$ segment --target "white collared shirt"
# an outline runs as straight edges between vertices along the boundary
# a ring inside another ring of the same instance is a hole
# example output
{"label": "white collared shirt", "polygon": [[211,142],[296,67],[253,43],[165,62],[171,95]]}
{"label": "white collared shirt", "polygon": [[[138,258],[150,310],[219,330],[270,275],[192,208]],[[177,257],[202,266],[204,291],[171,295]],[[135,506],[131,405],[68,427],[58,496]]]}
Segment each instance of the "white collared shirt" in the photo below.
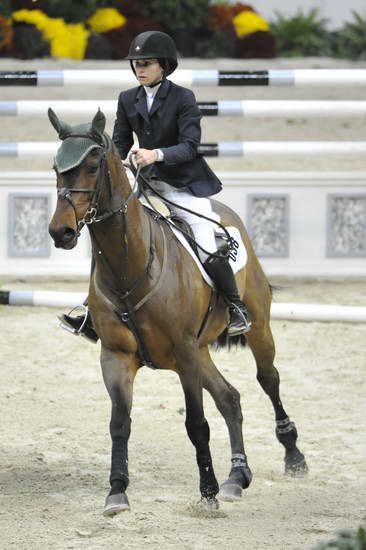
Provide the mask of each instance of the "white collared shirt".
{"label": "white collared shirt", "polygon": [[[161,82],[159,85],[152,87],[144,86],[144,88],[146,95],[147,106],[147,110],[150,111],[152,105],[156,94],[159,88],[160,88]],[[156,149],[158,156],[157,162],[160,162],[164,160],[164,156],[161,150],[160,149]]]}
{"label": "white collared shirt", "polygon": [[161,85],[161,83],[156,86],[152,87],[144,86],[145,91],[146,95],[147,103],[147,108],[149,112],[154,100],[156,94]]}

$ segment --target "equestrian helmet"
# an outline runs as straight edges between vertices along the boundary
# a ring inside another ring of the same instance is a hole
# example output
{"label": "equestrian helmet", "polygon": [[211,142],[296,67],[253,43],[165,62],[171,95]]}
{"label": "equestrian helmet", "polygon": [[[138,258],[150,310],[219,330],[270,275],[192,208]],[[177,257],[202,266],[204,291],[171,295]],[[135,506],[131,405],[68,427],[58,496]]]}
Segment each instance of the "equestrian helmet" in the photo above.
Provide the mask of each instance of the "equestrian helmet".
{"label": "equestrian helmet", "polygon": [[131,67],[134,73],[133,61],[141,59],[158,59],[159,62],[164,70],[165,76],[167,76],[174,72],[178,64],[176,47],[174,41],[168,34],[158,31],[149,31],[138,34],[131,43],[128,55],[125,59],[130,60]]}

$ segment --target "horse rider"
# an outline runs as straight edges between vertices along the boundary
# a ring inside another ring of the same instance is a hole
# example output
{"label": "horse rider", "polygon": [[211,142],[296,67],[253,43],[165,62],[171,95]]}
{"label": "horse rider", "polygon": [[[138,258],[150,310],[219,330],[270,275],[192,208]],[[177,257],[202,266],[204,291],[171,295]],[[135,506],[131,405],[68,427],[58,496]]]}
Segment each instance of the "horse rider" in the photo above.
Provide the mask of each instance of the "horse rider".
{"label": "horse rider", "polygon": [[[130,61],[131,68],[140,85],[120,93],[113,135],[113,141],[122,159],[126,158],[133,145],[133,132],[138,136],[139,148],[135,149],[135,162],[153,189],[173,203],[187,208],[212,219],[216,218],[208,198],[222,190],[222,184],[205,161],[197,152],[201,137],[200,114],[193,91],[177,85],[166,78],[177,68],[178,63],[175,43],[169,35],[156,30],[140,33],[132,42],[126,59]],[[217,290],[223,297],[228,307],[229,315],[228,331],[229,337],[250,331],[251,322],[249,314],[239,295],[233,271],[226,256],[217,254],[214,229],[215,224],[176,207],[172,207],[174,211],[190,225],[195,239],[204,252],[199,248],[199,255],[205,269],[213,280]],[[90,317],[63,315],[62,320],[71,330],[89,336],[92,330]]]}

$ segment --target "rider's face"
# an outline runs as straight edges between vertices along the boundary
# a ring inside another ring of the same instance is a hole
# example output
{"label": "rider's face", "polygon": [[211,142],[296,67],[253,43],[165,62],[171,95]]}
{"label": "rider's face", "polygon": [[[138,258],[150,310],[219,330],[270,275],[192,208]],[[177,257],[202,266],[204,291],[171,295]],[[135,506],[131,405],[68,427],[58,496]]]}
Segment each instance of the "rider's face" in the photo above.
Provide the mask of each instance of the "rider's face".
{"label": "rider's face", "polygon": [[143,59],[141,60],[134,60],[133,63],[137,78],[140,83],[145,86],[150,86],[161,80],[163,75],[163,70],[159,63],[158,63],[157,59]]}

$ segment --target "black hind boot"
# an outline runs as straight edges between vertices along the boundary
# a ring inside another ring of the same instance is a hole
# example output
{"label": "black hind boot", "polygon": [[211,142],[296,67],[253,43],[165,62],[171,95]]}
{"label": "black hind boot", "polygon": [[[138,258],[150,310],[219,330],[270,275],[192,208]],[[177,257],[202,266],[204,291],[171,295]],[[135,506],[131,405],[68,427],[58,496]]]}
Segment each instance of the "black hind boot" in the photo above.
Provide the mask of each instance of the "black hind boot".
{"label": "black hind boot", "polygon": [[249,332],[251,325],[250,315],[239,296],[234,274],[227,257],[210,256],[203,265],[207,272],[212,278],[216,286],[218,292],[221,294],[228,305],[229,313],[228,335],[233,336]]}

